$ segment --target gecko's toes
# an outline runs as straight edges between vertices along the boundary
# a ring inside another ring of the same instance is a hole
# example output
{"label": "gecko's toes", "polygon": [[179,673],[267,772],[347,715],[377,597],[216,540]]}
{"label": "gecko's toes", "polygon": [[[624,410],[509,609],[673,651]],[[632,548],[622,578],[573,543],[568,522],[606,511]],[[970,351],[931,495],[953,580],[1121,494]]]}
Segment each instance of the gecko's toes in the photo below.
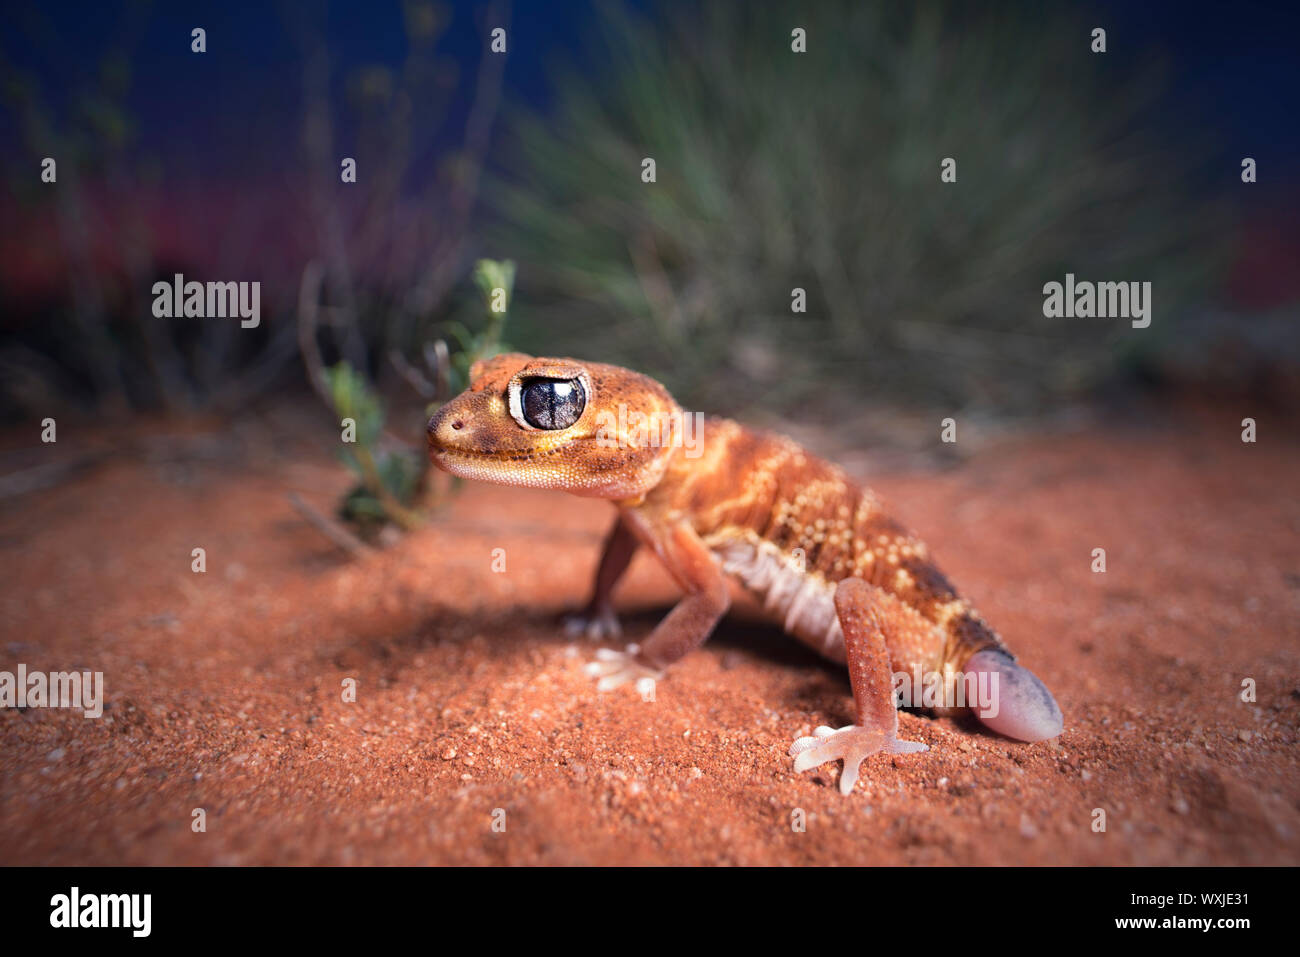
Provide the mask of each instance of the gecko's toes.
{"label": "gecko's toes", "polygon": [[593,640],[620,638],[623,633],[617,616],[612,609],[595,610],[587,609],[566,615],[563,619],[563,625],[567,634],[574,637],[583,636]]}
{"label": "gecko's toes", "polygon": [[928,746],[923,743],[897,739],[895,733],[874,728],[851,725],[837,730],[823,726],[815,729],[814,736],[797,738],[788,753],[795,758],[793,769],[795,773],[801,773],[828,762],[843,760],[843,770],[840,780],[840,791],[846,795],[851,793],[859,776],[860,763],[867,757],[876,753],[915,753],[927,750]]}
{"label": "gecko's toes", "polygon": [[[963,669],[968,673],[987,673],[991,679],[996,678],[996,685],[988,684],[992,700],[990,706],[975,709],[976,717],[993,731],[1025,742],[1034,742],[1056,737],[1063,732],[1063,717],[1057,702],[1040,679],[1028,670],[1018,665],[1004,651],[989,649],[972,655]],[[984,687],[982,678],[979,687]]]}
{"label": "gecko's toes", "polygon": [[656,682],[662,678],[662,672],[642,664],[636,657],[639,646],[632,644],[624,651],[603,648],[596,651],[596,659],[584,666],[587,674],[598,678],[597,691],[608,691],[630,682],[634,682],[640,687],[642,681]]}

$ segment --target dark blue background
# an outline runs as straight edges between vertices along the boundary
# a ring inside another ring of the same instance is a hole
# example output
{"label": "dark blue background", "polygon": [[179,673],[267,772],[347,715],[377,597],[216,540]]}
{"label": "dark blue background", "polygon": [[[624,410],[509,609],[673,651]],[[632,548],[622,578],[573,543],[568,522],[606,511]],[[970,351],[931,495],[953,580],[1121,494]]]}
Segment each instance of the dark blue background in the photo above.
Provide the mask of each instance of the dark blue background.
{"label": "dark blue background", "polygon": [[[238,149],[275,150],[278,137],[295,137],[301,81],[299,48],[289,25],[302,6],[234,1],[189,4],[79,3],[57,1],[9,5],[3,15],[2,53],[14,64],[37,74],[55,101],[68,91],[93,85],[103,54],[114,46],[133,51],[130,105],[141,149],[165,156],[181,145],[194,162],[235,163]],[[1106,0],[1073,6],[1088,20],[1107,28],[1111,57],[1166,55],[1172,72],[1161,114],[1173,138],[1183,130],[1209,128],[1208,141],[1223,144],[1226,159],[1255,154],[1270,177],[1293,179],[1300,168],[1300,39],[1300,4],[1289,2],[1141,2]],[[556,60],[582,58],[593,6],[585,2],[519,2],[511,10],[505,105],[548,106],[548,65]],[[367,63],[399,64],[406,44],[399,3],[334,3],[327,14],[327,36],[337,75]],[[485,44],[484,3],[446,3],[453,19],[438,52],[460,63],[461,91],[468,91]],[[196,25],[208,30],[208,55],[201,58],[190,54],[190,30]],[[12,116],[6,112],[0,132],[8,145],[13,143]],[[650,14],[656,5],[640,0],[633,5]],[[456,98],[452,109],[463,108],[468,96]],[[453,112],[449,130],[460,127]]]}

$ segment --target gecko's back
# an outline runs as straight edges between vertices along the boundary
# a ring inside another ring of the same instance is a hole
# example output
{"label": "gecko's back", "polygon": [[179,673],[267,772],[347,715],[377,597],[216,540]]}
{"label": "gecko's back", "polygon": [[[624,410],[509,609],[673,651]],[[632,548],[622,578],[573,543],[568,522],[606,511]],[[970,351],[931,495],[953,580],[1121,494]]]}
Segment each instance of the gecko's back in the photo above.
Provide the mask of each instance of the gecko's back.
{"label": "gecko's back", "polygon": [[698,455],[681,449],[642,507],[656,512],[671,511],[684,515],[727,572],[760,598],[764,607],[785,630],[833,660],[845,661],[843,636],[834,605],[834,589],[843,578],[857,577],[883,590],[917,614],[917,640],[892,663],[899,670],[934,670],[985,647],[1002,647],[1001,641],[931,561],[925,545],[885,513],[875,494],[851,480],[842,469],[811,454],[787,437],[750,429],[727,419],[707,418],[702,424]]}

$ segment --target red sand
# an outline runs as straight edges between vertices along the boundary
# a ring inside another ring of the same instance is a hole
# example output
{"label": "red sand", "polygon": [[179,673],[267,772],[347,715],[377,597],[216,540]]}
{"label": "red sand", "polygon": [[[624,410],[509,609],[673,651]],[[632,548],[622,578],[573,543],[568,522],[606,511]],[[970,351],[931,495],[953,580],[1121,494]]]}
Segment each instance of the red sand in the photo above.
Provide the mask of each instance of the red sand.
{"label": "red sand", "polygon": [[[372,558],[349,562],[286,504],[292,488],[327,512],[348,480],[325,452],[327,433],[293,442],[283,424],[149,433],[150,455],[125,454],[56,488],[0,503],[4,633],[0,669],[103,670],[109,707],[100,721],[62,710],[0,710],[0,863],[9,864],[616,864],[1013,864],[1294,864],[1300,861],[1297,748],[1300,575],[1300,447],[1263,423],[1259,445],[1241,444],[1234,414],[1160,431],[1112,430],[1023,439],[981,452],[955,470],[878,473],[869,482],[930,545],[941,565],[1060,700],[1067,730],[1055,744],[1021,745],[983,733],[972,721],[903,715],[903,736],[930,744],[926,755],[870,758],[851,798],[837,792],[838,766],[795,777],[785,750],[796,735],[851,720],[847,676],[739,607],[704,648],[676,667],[648,703],[629,688],[599,695],[581,668],[594,646],[566,638],[554,617],[585,598],[610,506],[563,495],[470,486],[440,520]],[[629,638],[643,637],[675,597],[667,578],[642,554],[619,594]],[[1107,548],[1108,573],[1090,572],[1092,548]],[[207,574],[189,570],[194,546],[207,549]],[[1257,682],[1258,703],[1238,700],[1244,677]],[[358,701],[340,700],[345,677],[358,679]],[[506,549],[507,572],[492,572],[492,549]],[[207,832],[191,831],[193,809],[206,809]],[[806,833],[791,830],[793,809],[806,811]],[[1108,815],[1105,834],[1091,830],[1096,808]],[[505,833],[491,829],[496,808],[505,809]]]}

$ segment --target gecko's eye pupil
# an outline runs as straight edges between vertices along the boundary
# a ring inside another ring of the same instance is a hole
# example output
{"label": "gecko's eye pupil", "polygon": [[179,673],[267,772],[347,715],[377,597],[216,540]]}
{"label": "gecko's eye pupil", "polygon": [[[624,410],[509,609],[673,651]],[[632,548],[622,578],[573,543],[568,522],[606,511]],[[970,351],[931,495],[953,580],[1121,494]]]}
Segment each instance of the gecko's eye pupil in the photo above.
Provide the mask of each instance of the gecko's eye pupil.
{"label": "gecko's eye pupil", "polygon": [[584,410],[586,398],[582,383],[577,379],[534,379],[525,382],[522,389],[521,400],[524,419],[531,425],[539,429],[555,430],[567,428],[576,423]]}

